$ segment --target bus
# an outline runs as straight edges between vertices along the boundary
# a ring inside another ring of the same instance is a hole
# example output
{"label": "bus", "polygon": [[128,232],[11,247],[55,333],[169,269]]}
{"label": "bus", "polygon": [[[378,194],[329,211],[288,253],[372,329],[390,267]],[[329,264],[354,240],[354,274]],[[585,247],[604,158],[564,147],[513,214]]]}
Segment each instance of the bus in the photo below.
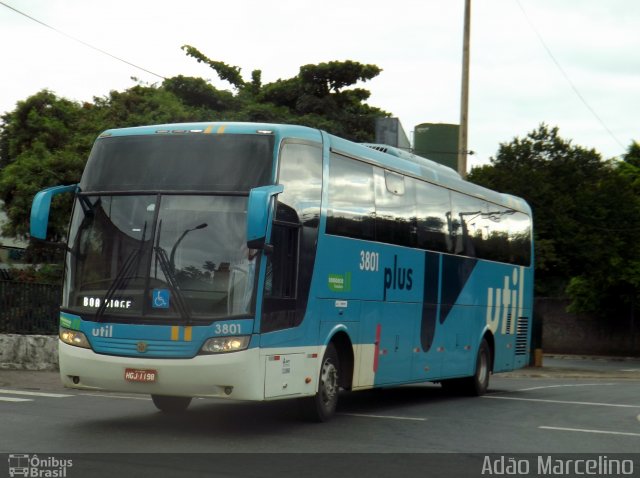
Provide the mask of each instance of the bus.
{"label": "bus", "polygon": [[52,197],[69,191],[75,195],[68,235],[59,331],[59,364],[62,383],[69,388],[149,394],[158,410],[173,413],[185,410],[194,396],[246,400],[298,399],[307,417],[323,422],[334,416],[339,392],[431,382],[468,395],[485,394],[491,374],[528,366],[531,334],[533,269],[531,210],[524,200],[467,183],[452,169],[393,147],[354,143],[308,126],[217,122],[147,126],[107,130],[96,139],[79,184],[56,186],[39,192],[32,203],[31,237],[45,240]]}

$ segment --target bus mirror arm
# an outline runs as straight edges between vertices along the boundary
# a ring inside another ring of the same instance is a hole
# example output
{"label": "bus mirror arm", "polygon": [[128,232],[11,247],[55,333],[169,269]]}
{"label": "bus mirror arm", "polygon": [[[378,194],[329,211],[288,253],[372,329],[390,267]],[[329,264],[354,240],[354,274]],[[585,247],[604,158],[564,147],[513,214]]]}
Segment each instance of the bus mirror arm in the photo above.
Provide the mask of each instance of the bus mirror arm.
{"label": "bus mirror arm", "polygon": [[268,243],[264,239],[260,240],[255,240],[246,242],[249,249],[262,250],[267,256],[272,254],[274,250],[273,244]]}

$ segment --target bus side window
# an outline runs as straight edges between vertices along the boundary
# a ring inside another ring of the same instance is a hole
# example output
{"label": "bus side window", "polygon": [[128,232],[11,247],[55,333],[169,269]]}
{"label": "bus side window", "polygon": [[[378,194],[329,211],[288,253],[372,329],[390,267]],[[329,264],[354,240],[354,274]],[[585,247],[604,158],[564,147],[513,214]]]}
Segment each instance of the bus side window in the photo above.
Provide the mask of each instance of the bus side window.
{"label": "bus side window", "polygon": [[399,174],[375,167],[374,171],[375,193],[375,215],[376,241],[403,246],[415,247],[417,234],[416,213],[414,181]]}
{"label": "bus side window", "polygon": [[261,326],[261,332],[269,332],[294,327],[301,323],[305,315],[314,263],[319,221],[322,184],[322,149],[320,144],[290,139],[285,141],[280,153],[278,172],[278,183],[284,186],[284,191],[278,196],[276,213],[272,229],[271,240],[274,250],[267,258]]}
{"label": "bus side window", "polygon": [[294,299],[296,296],[296,292],[298,257],[298,234],[299,228],[280,224],[274,223],[271,238],[271,242],[274,248],[272,253],[268,256],[265,280],[265,296],[271,298]]}
{"label": "bus side window", "polygon": [[450,232],[451,222],[451,211],[450,194],[447,189],[428,183],[415,180],[411,180],[415,183],[416,193],[417,215],[417,247],[422,249],[440,252],[450,252],[453,248]]}
{"label": "bus side window", "polygon": [[375,229],[375,198],[373,166],[369,164],[341,156],[337,154],[332,154],[330,160],[328,188],[328,205],[326,225],[326,233],[359,239],[376,240]]}
{"label": "bus side window", "polygon": [[451,192],[451,199],[452,206],[451,219],[451,225],[450,229],[453,243],[453,253],[470,257],[477,257],[477,251],[478,245],[482,251],[484,237],[487,233],[483,229],[484,222],[483,215],[487,209],[486,203],[470,196],[455,192]]}

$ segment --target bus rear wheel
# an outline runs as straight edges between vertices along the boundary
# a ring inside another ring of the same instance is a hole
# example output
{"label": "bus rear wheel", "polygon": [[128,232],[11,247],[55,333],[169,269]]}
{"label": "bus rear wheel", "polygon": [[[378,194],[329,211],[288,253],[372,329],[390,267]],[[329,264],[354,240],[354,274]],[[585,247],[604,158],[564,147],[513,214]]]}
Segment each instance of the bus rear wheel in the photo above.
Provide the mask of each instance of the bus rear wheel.
{"label": "bus rear wheel", "polygon": [[474,375],[464,378],[444,380],[441,382],[444,389],[451,393],[470,396],[480,396],[485,394],[488,388],[491,369],[491,350],[486,340],[483,339],[478,350]]}
{"label": "bus rear wheel", "polygon": [[340,371],[339,358],[335,347],[332,342],[327,348],[323,357],[320,370],[317,393],[312,397],[308,397],[301,399],[301,405],[304,416],[312,421],[325,422],[329,420],[335,413],[338,400]]}
{"label": "bus rear wheel", "polygon": [[152,400],[155,406],[161,411],[165,413],[174,414],[183,412],[187,409],[191,402],[193,398],[189,397],[165,396],[161,395],[151,395]]}

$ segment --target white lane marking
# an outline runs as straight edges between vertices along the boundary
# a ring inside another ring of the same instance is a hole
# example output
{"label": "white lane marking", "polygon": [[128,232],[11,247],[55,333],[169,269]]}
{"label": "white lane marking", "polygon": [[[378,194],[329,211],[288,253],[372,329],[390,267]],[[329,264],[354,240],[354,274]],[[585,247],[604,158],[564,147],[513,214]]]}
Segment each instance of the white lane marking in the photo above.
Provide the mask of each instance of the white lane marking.
{"label": "white lane marking", "polygon": [[22,402],[33,401],[33,399],[27,399],[11,397],[0,397],[0,401],[9,402]]}
{"label": "white lane marking", "polygon": [[533,387],[529,388],[515,390],[518,392],[529,391],[543,389],[551,388],[570,387],[598,386],[608,386],[619,385],[616,383],[590,383],[586,384],[569,384],[553,385]]}
{"label": "white lane marking", "polygon": [[33,396],[55,398],[61,398],[70,397],[74,395],[52,393],[39,392],[16,390],[4,389],[0,389],[0,393],[5,394],[13,394],[18,395]]}
{"label": "white lane marking", "polygon": [[622,369],[619,371],[624,372],[640,372],[640,368],[637,368],[633,369]]}
{"label": "white lane marking", "polygon": [[369,414],[347,413],[339,413],[339,415],[346,416],[358,417],[367,418],[390,419],[397,420],[420,421],[426,421],[426,418],[412,417],[395,416],[375,415]]}
{"label": "white lane marking", "polygon": [[624,432],[609,431],[603,430],[581,429],[569,428],[560,427],[542,426],[537,427],[541,429],[561,431],[580,432],[584,433],[607,434],[616,435],[629,436],[640,437],[640,433]]}
{"label": "white lane marking", "polygon": [[116,395],[110,394],[88,393],[81,393],[78,395],[85,396],[89,396],[109,398],[123,399],[140,400],[150,401],[152,399],[148,397],[128,396]]}
{"label": "white lane marking", "polygon": [[567,404],[576,405],[599,406],[609,407],[630,408],[640,408],[640,405],[615,404],[605,403],[590,402],[568,401],[557,400],[541,399],[534,399],[515,397],[504,397],[485,395],[480,398],[492,399],[513,400],[526,401],[537,402],[550,403]]}

